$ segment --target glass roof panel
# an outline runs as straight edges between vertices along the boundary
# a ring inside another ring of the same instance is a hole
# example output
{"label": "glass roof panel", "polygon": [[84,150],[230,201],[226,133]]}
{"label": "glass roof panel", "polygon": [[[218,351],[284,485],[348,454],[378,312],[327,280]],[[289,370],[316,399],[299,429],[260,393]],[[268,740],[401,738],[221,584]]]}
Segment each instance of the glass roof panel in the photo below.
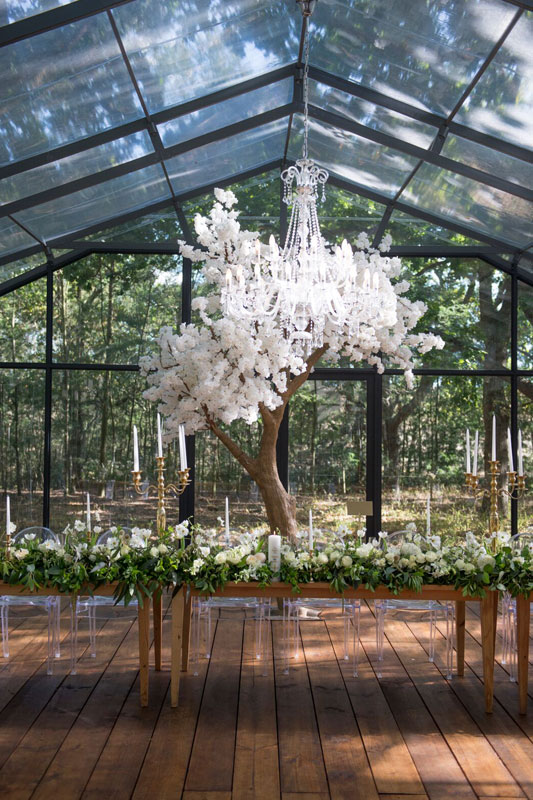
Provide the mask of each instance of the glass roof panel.
{"label": "glass roof panel", "polygon": [[[335,174],[362,186],[392,197],[402,184],[405,178],[417,163],[417,159],[350,133],[311,119],[309,131],[309,155],[323,167]],[[294,117],[288,153],[289,158],[296,159],[301,158],[302,148],[302,136],[303,122],[299,115]]]}
{"label": "glass roof panel", "polygon": [[525,12],[517,23],[459,112],[457,120],[475,129],[533,150],[533,12]]}
{"label": "glass roof panel", "polygon": [[0,266],[0,285],[5,281],[29,271],[45,262],[45,256],[43,251],[8,263]]}
{"label": "glass roof panel", "polygon": [[192,6],[188,3],[163,3],[158,0],[138,0],[118,7],[113,12],[134,71],[150,111],[154,112],[206,94],[264,73],[297,60],[301,18],[297,10],[287,3],[259,0],[231,0],[227,2],[213,2],[209,0],[197,0]]}
{"label": "glass roof panel", "polygon": [[143,215],[117,226],[105,228],[82,238],[89,241],[119,242],[117,241],[142,242],[150,241],[157,242],[182,238],[182,234],[174,207],[170,207]]}
{"label": "glass roof panel", "polygon": [[169,189],[160,166],[157,165],[133,172],[20,212],[15,216],[46,240],[74,232],[169,197]]}
{"label": "glass roof panel", "polygon": [[480,232],[512,244],[524,245],[533,239],[533,204],[525,200],[426,163],[422,165],[407,187],[401,200],[442,217],[460,223]]}
{"label": "glass roof panel", "polygon": [[292,78],[286,79],[193,112],[157,126],[165,147],[200,136],[233,123],[265,112],[269,110],[289,103],[292,99],[294,82]]}
{"label": "glass roof panel", "polygon": [[175,194],[182,194],[200,186],[204,186],[281,158],[283,154],[287,130],[288,120],[285,118],[203,146],[187,152],[168,160],[166,164]]}
{"label": "glass roof panel", "polygon": [[385,232],[392,236],[392,245],[441,244],[470,245],[480,245],[479,240],[473,239],[443,227],[412,216],[396,209],[391,216]]}
{"label": "glass roof panel", "polygon": [[10,202],[95,173],[153,152],[150,137],[146,131],[141,131],[70,156],[3,179],[0,185],[5,202]]}
{"label": "glass roof panel", "polygon": [[428,148],[434,139],[437,131],[434,127],[363,99],[310,79],[309,88],[309,103],[346,117],[361,124],[403,140],[422,148]]}
{"label": "glass roof panel", "polygon": [[313,65],[423,108],[446,114],[450,112],[515,13],[516,8],[499,0],[472,0],[456,3],[445,0],[390,0],[386,3],[382,0],[331,0],[317,3],[311,22],[312,33],[310,55]]}
{"label": "glass roof panel", "polygon": [[518,267],[533,274],[533,251],[530,251],[523,253],[518,264]]}
{"label": "glass roof panel", "polygon": [[20,159],[88,136],[140,117],[142,112],[131,81],[106,15],[98,14],[0,48],[0,164]]}
{"label": "glass roof panel", "polygon": [[58,7],[69,4],[75,0],[0,0],[0,20],[2,25],[11,23],[21,19],[30,17]]}
{"label": "glass roof panel", "polygon": [[7,255],[18,250],[37,245],[37,241],[8,217],[4,217],[0,219],[0,255]]}
{"label": "glass roof panel", "polygon": [[533,162],[529,163],[521,159],[515,158],[499,151],[464,138],[448,134],[441,154],[475,168],[528,188],[533,185]]}

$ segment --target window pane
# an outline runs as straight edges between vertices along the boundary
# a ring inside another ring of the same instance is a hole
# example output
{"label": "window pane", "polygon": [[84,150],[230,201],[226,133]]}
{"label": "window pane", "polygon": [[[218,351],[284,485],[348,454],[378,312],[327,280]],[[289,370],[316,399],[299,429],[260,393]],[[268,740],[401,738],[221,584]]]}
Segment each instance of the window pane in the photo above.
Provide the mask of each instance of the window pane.
{"label": "window pane", "polygon": [[144,255],[117,255],[95,254],[54,273],[54,354],[57,361],[137,364],[140,357],[155,347],[155,340],[161,327],[165,325],[179,326],[181,319],[181,260],[180,256]]}
{"label": "window pane", "polygon": [[[0,472],[2,489],[9,492],[11,500],[11,518],[19,531],[28,526],[42,524],[43,496],[44,390],[44,370],[0,370]],[[3,513],[5,505],[4,498],[1,504]]]}
{"label": "window pane", "polygon": [[533,287],[519,281],[518,284],[518,348],[517,359],[518,367],[524,369],[533,369]]}
{"label": "window pane", "polygon": [[162,109],[248,79],[296,60],[301,23],[299,17],[288,4],[266,3],[261,0],[237,0],[231,3],[214,4],[208,0],[198,0],[191,9],[190,4],[174,3],[162,3],[157,0],[139,0],[120,6],[113,11],[137,79],[151,112]]}
{"label": "window pane", "polygon": [[119,225],[103,229],[83,237],[84,240],[95,241],[116,242],[120,241],[137,242],[154,242],[172,240],[178,240],[182,235],[174,207],[168,208],[142,215]]}
{"label": "window pane", "polygon": [[360,232],[367,232],[371,238],[380,222],[386,206],[358,195],[347,192],[336,187],[331,184],[326,184],[326,201],[318,205],[318,214],[322,233],[325,239],[332,244],[341,243],[345,237],[353,245]]}
{"label": "window pane", "polygon": [[21,259],[11,261],[0,266],[0,286],[2,282],[31,270],[36,267],[42,265],[45,260],[44,253],[41,249],[38,253]]}
{"label": "window pane", "polygon": [[[518,385],[518,425],[522,432],[523,456],[523,468],[526,476],[531,476],[533,469],[533,378],[519,378]],[[518,503],[518,532],[524,532],[527,528],[531,529],[531,523],[533,516],[533,496],[531,491],[526,491],[525,495]],[[530,485],[530,479],[526,478],[526,482]]]}
{"label": "window pane", "polygon": [[423,301],[428,309],[415,328],[415,332],[432,332],[441,336],[445,342],[443,350],[432,350],[423,356],[418,356],[415,363],[424,367],[501,369],[510,368],[511,300],[511,277],[477,259],[445,259],[441,258],[411,259],[403,258],[404,269],[402,275],[410,282],[409,299]]}
{"label": "window pane", "polygon": [[525,10],[523,15],[504,42],[490,65],[458,113],[458,120],[476,129],[507,140],[529,149],[533,149],[533,63],[531,55],[531,43],[533,39],[533,12]]}
{"label": "window pane", "polygon": [[142,169],[34,207],[17,213],[17,217],[43,238],[48,239],[71,233],[115,217],[169,197],[169,190],[160,165]]}
{"label": "window pane", "polygon": [[9,202],[41,192],[46,190],[95,173],[153,152],[149,136],[144,130],[124,138],[95,147],[79,153],[3,179],[2,184],[5,194],[5,202]]}
{"label": "window pane", "polygon": [[[111,525],[136,525],[155,526],[156,499],[137,497],[131,485],[132,453],[132,425],[137,424],[139,432],[140,464],[143,478],[153,483],[155,467],[155,406],[141,396],[147,381],[138,373],[54,370],[53,383],[51,528],[60,531],[75,518],[84,518],[86,505],[85,493],[90,492],[93,510],[101,515],[100,525],[104,530]],[[174,478],[177,465],[176,449],[173,444],[168,450],[167,475],[169,480]],[[170,499],[167,510],[168,524],[175,524],[178,520],[178,502]]]}
{"label": "window pane", "polygon": [[480,244],[478,240],[467,237],[443,227],[412,216],[395,209],[390,219],[385,232],[391,235],[393,245],[434,244],[451,243],[464,245],[469,244]]}
{"label": "window pane", "polygon": [[0,361],[16,361],[20,362],[45,361],[46,305],[46,280],[38,280],[25,286],[16,289],[0,299]]}
{"label": "window pane", "polygon": [[[387,147],[380,145],[347,132],[311,119],[309,133],[309,155],[323,167],[338,176],[388,196],[393,196],[417,163],[416,159]],[[301,158],[303,138],[302,134],[303,128],[301,116],[296,116],[293,123],[288,156],[293,159]]]}
{"label": "window pane", "polygon": [[167,161],[166,164],[174,190],[178,195],[232,176],[281,158],[283,154],[288,123],[287,119],[283,119],[189,151]]}
{"label": "window pane", "polygon": [[515,9],[495,0],[483,0],[473,3],[450,3],[445,0],[396,0],[386,3],[374,0],[362,4],[353,0],[335,0],[327,3],[318,3],[311,21],[311,64],[415,105],[446,114],[452,109],[515,13]]}
{"label": "window pane", "polygon": [[533,164],[505,154],[499,151],[458,136],[448,135],[445,141],[442,151],[443,155],[490,174],[500,177],[509,181],[529,188],[533,182]]}
{"label": "window pane", "polygon": [[518,263],[518,265],[521,269],[526,270],[533,273],[533,251],[529,251],[522,254]]}
{"label": "window pane", "polygon": [[0,18],[3,24],[7,24],[25,18],[74,2],[74,0],[0,0]]}
{"label": "window pane", "polygon": [[165,147],[200,136],[234,123],[289,103],[292,99],[294,83],[292,77],[280,82],[272,84],[190,113],[158,126],[158,129]]}
{"label": "window pane", "polygon": [[99,14],[19,41],[0,49],[0,73],[3,78],[0,88],[0,163],[16,160],[92,135],[142,116],[142,111],[106,14]]}
{"label": "window pane", "polygon": [[39,243],[18,225],[6,216],[0,219],[0,255],[7,255],[26,248],[33,247]]}
{"label": "window pane", "polygon": [[446,219],[453,220],[472,229],[507,242],[525,245],[533,239],[533,204],[523,199],[429,164],[424,163],[410,182],[402,196],[402,200]]}
{"label": "window pane", "polygon": [[423,148],[428,148],[434,139],[437,132],[436,128],[392,110],[318,82],[310,79],[309,88],[309,103],[346,117],[370,128],[390,135]]}
{"label": "window pane", "polygon": [[[501,486],[507,469],[506,431],[510,420],[510,381],[501,378],[441,377],[424,376],[417,379],[415,391],[407,391],[403,377],[385,376],[383,383],[383,489],[382,528],[390,532],[404,529],[408,523],[415,522],[419,532],[426,533],[427,500],[430,496],[431,532],[438,535],[459,534],[469,530],[479,533],[488,533],[488,509],[479,501],[474,502],[465,489],[465,429],[479,430],[478,471],[481,485],[487,486],[485,475],[490,457],[492,414],[496,413],[498,438],[497,456],[502,465]],[[501,530],[511,530],[508,504],[503,502],[500,509]]]}
{"label": "window pane", "polygon": [[289,431],[289,480],[291,493],[296,497],[297,517],[301,526],[308,527],[309,509],[313,509],[313,517],[317,528],[336,530],[340,524],[354,524],[354,518],[347,516],[346,501],[350,499],[366,499],[366,402],[367,390],[365,381],[320,381],[308,380],[290,402]]}

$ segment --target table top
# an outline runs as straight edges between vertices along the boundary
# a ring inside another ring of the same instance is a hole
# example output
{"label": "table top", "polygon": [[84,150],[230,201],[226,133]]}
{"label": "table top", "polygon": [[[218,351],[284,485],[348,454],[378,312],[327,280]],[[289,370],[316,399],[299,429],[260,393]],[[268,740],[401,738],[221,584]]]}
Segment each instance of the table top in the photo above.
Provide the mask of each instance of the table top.
{"label": "table top", "polygon": [[[26,587],[19,584],[11,584],[0,581],[0,595],[9,596],[25,594],[25,595],[48,596],[62,595],[69,596],[68,593],[62,592],[55,588],[49,587],[43,587],[35,590],[31,590]],[[99,596],[113,596],[118,585],[118,581],[101,585],[93,589],[93,594]],[[87,589],[79,591],[78,595],[87,596],[89,593]]]}

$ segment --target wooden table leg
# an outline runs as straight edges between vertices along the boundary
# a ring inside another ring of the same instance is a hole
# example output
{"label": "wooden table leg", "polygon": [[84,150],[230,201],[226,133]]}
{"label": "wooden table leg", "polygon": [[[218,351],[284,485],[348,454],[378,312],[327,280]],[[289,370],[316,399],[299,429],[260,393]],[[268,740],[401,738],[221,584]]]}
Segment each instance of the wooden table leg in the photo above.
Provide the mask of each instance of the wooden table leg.
{"label": "wooden table leg", "polygon": [[172,600],[172,624],[171,657],[171,707],[177,707],[179,696],[179,689],[181,665],[181,654],[183,639],[183,623],[185,600],[185,587],[181,587]]}
{"label": "wooden table leg", "polygon": [[494,606],[498,601],[498,593],[494,591],[487,591],[485,596],[481,601],[481,618],[482,640],[483,668],[483,672],[485,692],[485,704],[487,713],[492,713],[493,709],[494,673],[495,640],[494,633]]}
{"label": "wooden table leg", "polygon": [[162,632],[162,593],[155,592],[153,596],[153,619],[154,641],[155,669],[157,671],[161,671]]}
{"label": "wooden table leg", "polygon": [[517,659],[518,675],[519,697],[519,710],[521,714],[525,714],[527,710],[528,688],[529,646],[530,612],[530,598],[519,595],[516,599],[517,629]]}
{"label": "wooden table leg", "polygon": [[465,639],[465,619],[466,605],[465,601],[456,601],[455,606],[456,636],[457,668],[457,674],[460,678],[464,676]]}
{"label": "wooden table leg", "polygon": [[144,598],[143,607],[139,603],[138,610],[139,657],[140,681],[140,702],[142,707],[148,706],[149,686],[149,643],[150,603],[149,598]]}
{"label": "wooden table leg", "polygon": [[182,648],[181,669],[188,672],[189,664],[190,638],[191,634],[192,599],[192,595],[189,591],[184,603],[183,618],[183,637]]}

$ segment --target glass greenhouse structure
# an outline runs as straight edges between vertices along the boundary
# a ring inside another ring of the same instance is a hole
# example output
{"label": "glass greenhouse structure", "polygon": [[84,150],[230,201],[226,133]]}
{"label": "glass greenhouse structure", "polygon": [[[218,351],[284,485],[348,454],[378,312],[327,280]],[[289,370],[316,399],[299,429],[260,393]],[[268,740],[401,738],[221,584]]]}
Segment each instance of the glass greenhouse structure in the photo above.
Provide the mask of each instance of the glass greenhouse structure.
{"label": "glass greenhouse structure", "polygon": [[[231,186],[238,197],[242,226],[284,240],[288,213],[280,191],[280,171],[301,155],[304,20],[293,0],[72,0],[0,0],[0,491],[10,493],[17,525],[64,526],[69,513],[81,511],[88,490],[108,522],[128,524],[144,503],[131,504],[132,425],[139,426],[142,466],[148,478],[153,460],[155,411],[142,395],[145,383],[138,370],[139,357],[150,351],[161,326],[194,321],[190,301],[205,290],[196,266],[181,256],[178,241],[195,242],[194,216],[211,208],[214,187]],[[424,526],[429,493],[433,530],[441,532],[473,513],[464,485],[464,431],[479,429],[487,464],[492,414],[502,432],[500,460],[507,470],[504,432],[509,426],[515,445],[522,430],[526,473],[533,463],[533,0],[319,0],[310,22],[309,155],[331,173],[320,209],[322,229],[329,242],[353,241],[365,230],[377,245],[387,233],[392,237],[392,254],[402,256],[410,297],[428,305],[419,329],[441,335],[447,346],[418,359],[415,390],[407,392],[401,371],[391,368],[381,375],[367,365],[322,362],[290,406],[278,445],[279,473],[303,509],[314,506],[318,524],[343,521],[348,497],[374,501],[367,527],[373,531],[414,521]],[[194,484],[180,499],[179,516],[215,525],[228,493],[236,525],[263,517],[256,487],[207,432],[187,439]],[[516,532],[531,515],[531,499],[504,508],[506,528]],[[234,426],[234,435],[252,447],[256,432],[244,424]],[[179,460],[171,447],[169,472]]]}

